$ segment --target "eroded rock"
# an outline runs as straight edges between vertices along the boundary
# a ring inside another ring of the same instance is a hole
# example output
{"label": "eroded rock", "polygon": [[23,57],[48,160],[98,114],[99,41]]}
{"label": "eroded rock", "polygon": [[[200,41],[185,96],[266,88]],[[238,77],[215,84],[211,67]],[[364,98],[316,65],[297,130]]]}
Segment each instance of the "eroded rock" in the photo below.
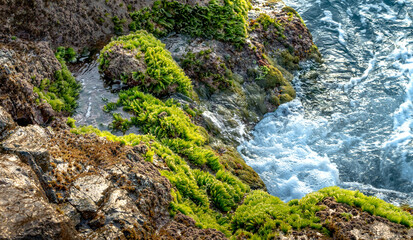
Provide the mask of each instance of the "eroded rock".
{"label": "eroded rock", "polygon": [[349,206],[348,204],[339,203],[333,198],[330,197],[323,200],[320,204],[326,206],[326,209],[319,211],[316,215],[321,219],[321,223],[330,231],[333,238],[336,239],[383,239],[387,240],[398,239],[413,239],[413,229],[405,227],[405,226],[391,222],[389,220],[379,216],[372,215],[358,208]]}
{"label": "eroded rock", "polygon": [[16,125],[13,120],[11,116],[5,109],[0,106],[0,141],[6,137],[8,135],[10,130],[12,130],[15,126]]}
{"label": "eroded rock", "polygon": [[39,183],[35,174],[29,166],[20,161],[19,157],[15,155],[10,155],[0,155],[0,227],[0,239],[76,239],[77,234],[70,222],[68,218],[61,214],[56,210],[56,206],[51,205]]}
{"label": "eroded rock", "polygon": [[48,140],[48,135],[47,130],[37,125],[30,125],[32,126],[23,127],[19,128],[12,133],[1,145],[4,151],[15,154],[19,155],[22,159],[26,163],[32,166],[32,167],[39,166],[42,171],[47,171],[50,166],[50,157],[49,153],[45,147]]}

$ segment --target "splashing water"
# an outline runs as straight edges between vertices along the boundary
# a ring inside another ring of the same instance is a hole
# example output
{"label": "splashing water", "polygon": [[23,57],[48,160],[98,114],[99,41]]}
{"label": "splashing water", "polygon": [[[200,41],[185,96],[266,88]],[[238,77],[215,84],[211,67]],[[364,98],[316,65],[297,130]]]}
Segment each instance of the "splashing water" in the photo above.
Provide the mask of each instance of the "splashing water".
{"label": "splashing water", "polygon": [[265,182],[270,193],[287,201],[294,198],[301,198],[306,194],[327,186],[336,185],[351,189],[359,189],[370,195],[375,195],[388,201],[413,203],[413,30],[412,23],[413,1],[356,0],[313,0],[307,1],[287,0],[286,4],[296,8],[306,22],[324,58],[324,63],[317,66],[306,64],[296,75],[294,82],[298,95],[297,99],[281,106],[276,112],[268,114],[256,127],[253,133],[254,139],[241,144],[238,149],[248,164],[256,170]]}

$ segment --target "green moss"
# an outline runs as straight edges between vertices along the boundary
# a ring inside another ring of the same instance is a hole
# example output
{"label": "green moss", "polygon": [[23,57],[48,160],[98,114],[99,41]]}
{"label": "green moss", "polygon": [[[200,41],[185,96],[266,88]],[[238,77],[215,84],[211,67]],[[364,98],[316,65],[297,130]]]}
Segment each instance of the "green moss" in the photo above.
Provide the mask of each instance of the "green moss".
{"label": "green moss", "polygon": [[[112,50],[110,49],[114,46],[121,46],[126,50],[139,52],[135,57],[139,59],[142,55],[144,59],[142,61],[145,65],[145,71],[136,70],[136,72],[126,73],[127,77],[126,81],[132,81],[132,85],[138,85],[142,91],[151,93],[157,95],[161,95],[165,93],[172,93],[175,91],[180,92],[190,97],[193,91],[190,78],[186,77],[183,71],[176,63],[173,59],[169,51],[165,50],[165,45],[153,36],[145,31],[138,31],[129,35],[115,38],[101,51],[99,68],[104,71],[106,70],[109,64],[109,60],[108,57]],[[117,76],[120,78],[126,78],[123,76]]]}
{"label": "green moss", "polygon": [[124,31],[123,28],[123,24],[127,21],[124,19],[120,19],[116,16],[114,16],[113,18],[112,16],[112,21],[114,25],[114,31],[116,35],[122,35]]}
{"label": "green moss", "polygon": [[236,211],[232,219],[232,228],[235,232],[240,229],[259,235],[262,239],[267,239],[270,234],[277,231],[289,232],[291,228],[298,229],[311,226],[311,223],[316,224],[319,220],[314,214],[323,207],[315,205],[317,202],[311,204],[307,204],[307,201],[295,201],[294,204],[289,204],[282,202],[279,198],[272,196],[265,192],[258,190],[247,196],[244,202]]}
{"label": "green moss", "polygon": [[326,188],[318,191],[326,196],[330,196],[335,198],[339,203],[345,203],[351,206],[359,207],[364,211],[368,212],[371,214],[380,216],[388,219],[393,222],[402,224],[408,227],[413,227],[413,216],[407,212],[403,211],[402,209],[384,201],[375,197],[368,197],[357,191],[344,190],[337,187]]}
{"label": "green moss", "polygon": [[[38,94],[38,98],[39,102],[44,101],[50,104],[53,109],[58,112],[63,111],[69,113],[73,112],[76,106],[77,106],[76,99],[78,97],[81,86],[72,75],[68,69],[65,63],[64,57],[73,56],[72,53],[64,51],[58,50],[56,56],[60,63],[62,67],[62,69],[55,72],[54,82],[52,82],[48,79],[43,79],[39,87],[33,87],[34,92]],[[66,53],[63,55],[61,54]]]}
{"label": "green moss", "polygon": [[296,12],[296,10],[291,7],[287,6],[282,9],[282,10],[288,13],[294,14],[296,17],[300,19],[301,23],[305,26],[306,26],[305,22],[303,20],[300,15]]}
{"label": "green moss", "polygon": [[137,12],[131,13],[132,22],[129,27],[132,32],[139,29],[144,29],[152,33],[158,37],[162,37],[171,32],[175,32],[187,34],[194,37],[204,37],[231,42],[239,46],[244,43],[247,36],[247,26],[246,22],[248,10],[252,7],[248,0],[225,0],[222,6],[218,1],[213,0],[206,6],[193,6],[180,3],[176,1],[164,1],[155,1],[152,8],[145,8]]}
{"label": "green moss", "polygon": [[119,93],[119,99],[116,105],[119,106],[123,106],[123,109],[135,115],[135,116],[131,118],[131,124],[139,126],[144,133],[149,133],[160,139],[167,138],[172,139],[177,138],[192,142],[198,145],[204,145],[207,139],[207,134],[204,129],[193,124],[188,116],[179,106],[179,105],[170,100],[164,102],[150,95],[139,91],[138,88],[133,88]]}
{"label": "green moss", "polygon": [[298,70],[299,68],[299,63],[300,59],[298,56],[294,56],[287,50],[285,50],[281,52],[280,64],[289,70]]}
{"label": "green moss", "polygon": [[[257,31],[255,30],[262,31],[271,32],[271,34],[274,34],[276,38],[277,39],[281,41],[286,38],[284,34],[284,30],[285,30],[283,26],[277,19],[278,18],[271,18],[269,15],[262,13],[256,18],[258,19],[253,20],[250,22],[249,31]],[[265,41],[264,44],[265,46]]]}
{"label": "green moss", "polygon": [[[322,209],[322,206],[316,204],[328,197],[334,197],[337,202],[359,207],[363,210],[375,215],[381,216],[386,218],[393,222],[402,224],[409,227],[413,227],[413,216],[407,212],[405,212],[400,208],[374,197],[368,197],[357,191],[344,190],[337,187],[329,187],[316,192],[309,194],[300,200],[292,200],[288,203],[281,202],[281,200],[262,191],[255,191],[248,195],[242,205],[238,207],[231,221],[232,229],[237,234],[242,234],[246,231],[257,235],[263,239],[268,239],[271,233],[278,231],[288,232],[292,229],[301,229],[305,227],[309,227],[323,232],[328,235],[328,230],[323,228],[320,223],[320,219],[315,216],[316,212]],[[352,218],[351,214],[345,213],[341,215],[348,220]]]}
{"label": "green moss", "polygon": [[235,148],[229,146],[221,145],[218,147],[218,151],[221,152],[220,157],[220,161],[224,167],[228,170],[244,183],[251,187],[253,189],[259,189],[266,190],[265,185],[258,175],[251,167],[247,165],[238,152]]}
{"label": "green moss", "polygon": [[76,127],[75,124],[76,120],[70,117],[68,117],[66,123],[70,128],[75,128]]}
{"label": "green moss", "polygon": [[[183,56],[184,57],[180,60],[180,64],[183,69],[195,84],[197,92],[201,97],[207,97],[218,91],[226,91],[228,90],[234,92],[240,91],[240,86],[234,79],[232,71],[227,66],[226,61],[219,57],[212,57],[211,54],[213,50],[211,49],[207,49],[195,53],[189,52]],[[199,88],[200,85],[206,88]]]}
{"label": "green moss", "polygon": [[61,59],[58,61],[62,62],[63,59],[66,62],[72,62],[70,63],[76,62],[77,58],[77,54],[75,50],[74,49],[69,47],[67,48],[60,46],[62,47],[58,47],[56,52],[55,54],[58,59]]}
{"label": "green moss", "polygon": [[260,66],[258,70],[258,75],[255,80],[262,87],[267,90],[270,89],[281,86],[291,86],[291,84],[285,79],[280,71],[275,67],[271,65],[267,65],[269,66]]}

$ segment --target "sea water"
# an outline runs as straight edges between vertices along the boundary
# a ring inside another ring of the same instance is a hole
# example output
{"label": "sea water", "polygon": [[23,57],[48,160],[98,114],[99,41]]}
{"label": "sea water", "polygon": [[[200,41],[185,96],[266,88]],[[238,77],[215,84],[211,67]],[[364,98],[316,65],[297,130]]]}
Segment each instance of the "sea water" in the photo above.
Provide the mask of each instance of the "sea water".
{"label": "sea water", "polygon": [[390,1],[378,0],[310,0],[306,1],[286,0],[286,4],[295,8],[301,15],[311,32],[324,60],[322,64],[304,63],[293,81],[299,97],[291,102],[281,105],[274,113],[270,113],[255,127],[252,140],[243,142],[238,149],[248,164],[254,168],[265,182],[270,193],[286,201],[302,197],[306,194],[328,186],[336,185],[349,189],[359,189],[367,194],[376,196],[395,203],[413,203],[413,22],[413,2],[409,0]]}

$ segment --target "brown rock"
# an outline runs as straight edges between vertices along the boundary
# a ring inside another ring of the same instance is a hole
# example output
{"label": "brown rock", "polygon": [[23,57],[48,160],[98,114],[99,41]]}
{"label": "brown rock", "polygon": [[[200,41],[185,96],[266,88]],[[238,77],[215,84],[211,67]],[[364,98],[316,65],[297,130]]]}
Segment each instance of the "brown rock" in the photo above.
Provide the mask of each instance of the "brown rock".
{"label": "brown rock", "polygon": [[25,164],[15,155],[0,155],[0,219],[0,239],[77,239],[77,234],[70,222],[68,218],[56,211],[56,207],[49,203],[42,188],[41,188],[36,176],[29,166]]}

